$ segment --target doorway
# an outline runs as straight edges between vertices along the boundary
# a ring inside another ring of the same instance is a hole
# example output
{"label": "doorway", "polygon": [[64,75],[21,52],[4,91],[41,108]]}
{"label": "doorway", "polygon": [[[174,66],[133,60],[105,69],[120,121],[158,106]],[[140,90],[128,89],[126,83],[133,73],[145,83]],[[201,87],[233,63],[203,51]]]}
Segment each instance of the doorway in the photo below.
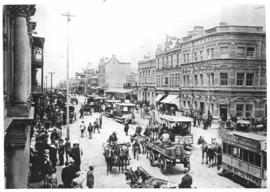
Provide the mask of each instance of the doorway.
{"label": "doorway", "polygon": [[228,113],[227,105],[226,104],[222,104],[221,106],[220,104],[220,116],[222,120],[222,121],[226,121],[227,119],[227,111]]}
{"label": "doorway", "polygon": [[200,102],[200,110],[203,114],[204,113],[204,109],[205,105],[204,107],[204,102]]}

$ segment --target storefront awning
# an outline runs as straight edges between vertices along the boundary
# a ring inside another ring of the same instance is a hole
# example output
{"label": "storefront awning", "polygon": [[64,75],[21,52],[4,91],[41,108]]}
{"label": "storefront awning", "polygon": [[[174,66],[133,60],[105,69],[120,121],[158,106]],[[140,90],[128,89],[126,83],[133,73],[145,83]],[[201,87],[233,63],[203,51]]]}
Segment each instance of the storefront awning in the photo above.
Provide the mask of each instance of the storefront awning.
{"label": "storefront awning", "polygon": [[160,101],[161,103],[174,104],[178,106],[179,105],[178,96],[179,95],[168,95],[167,97]]}
{"label": "storefront awning", "polygon": [[157,102],[159,102],[163,96],[162,94],[158,94],[154,101]]}
{"label": "storefront awning", "polygon": [[122,93],[127,94],[125,93],[130,93],[134,90],[132,89],[124,89],[118,88],[120,89],[116,88],[114,89],[109,89],[104,92],[109,93]]}

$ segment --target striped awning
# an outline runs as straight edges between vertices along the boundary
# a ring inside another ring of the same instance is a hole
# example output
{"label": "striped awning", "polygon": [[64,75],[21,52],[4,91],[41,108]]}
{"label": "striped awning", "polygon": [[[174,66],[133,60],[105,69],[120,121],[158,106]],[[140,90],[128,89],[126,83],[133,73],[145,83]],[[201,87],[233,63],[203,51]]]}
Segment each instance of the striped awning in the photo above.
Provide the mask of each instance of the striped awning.
{"label": "striped awning", "polygon": [[159,102],[163,96],[162,94],[158,94],[156,98],[154,100],[155,102]]}

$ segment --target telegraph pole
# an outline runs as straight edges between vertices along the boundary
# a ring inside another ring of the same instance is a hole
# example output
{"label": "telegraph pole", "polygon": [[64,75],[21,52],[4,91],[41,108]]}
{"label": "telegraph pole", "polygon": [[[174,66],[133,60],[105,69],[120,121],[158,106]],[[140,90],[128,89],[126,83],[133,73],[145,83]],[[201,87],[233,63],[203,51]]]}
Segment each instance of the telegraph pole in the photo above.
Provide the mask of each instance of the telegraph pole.
{"label": "telegraph pole", "polygon": [[[53,78],[53,74],[55,74],[55,72],[48,72],[51,76],[51,94],[52,92],[52,88]],[[47,81],[47,78],[46,79]]]}
{"label": "telegraph pole", "polygon": [[46,78],[45,85],[45,89],[47,92],[47,80],[48,76],[46,74],[45,78]]}
{"label": "telegraph pole", "polygon": [[71,17],[74,17],[74,15],[72,15],[68,12],[64,14],[61,15],[64,16],[67,18],[67,59],[66,63],[67,61],[67,65],[66,69],[67,71],[67,75],[66,79],[67,78],[66,82],[67,88],[67,96],[66,94],[67,100],[67,113],[66,115],[67,119],[66,117],[67,131],[67,136],[69,139],[69,125],[68,127],[69,121],[69,23],[71,19]]}

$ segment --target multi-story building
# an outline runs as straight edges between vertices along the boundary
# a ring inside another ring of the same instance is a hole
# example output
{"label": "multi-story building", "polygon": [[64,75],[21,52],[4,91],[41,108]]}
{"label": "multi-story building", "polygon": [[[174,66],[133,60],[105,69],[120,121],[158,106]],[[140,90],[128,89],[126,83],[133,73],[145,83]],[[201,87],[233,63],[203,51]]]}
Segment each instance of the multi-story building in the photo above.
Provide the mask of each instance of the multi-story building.
{"label": "multi-story building", "polygon": [[132,71],[131,70],[130,75],[129,73],[126,77],[126,79],[125,83],[124,88],[126,87],[127,88],[135,88],[137,85],[138,78],[138,74],[136,72]]}
{"label": "multi-story building", "polygon": [[156,59],[154,58],[145,58],[145,60],[139,61],[138,64],[138,101],[146,101],[150,103],[150,104],[154,104],[154,101],[156,96],[155,92],[156,80]]}
{"label": "multi-story building", "polygon": [[173,94],[178,95],[181,108],[187,109],[191,108],[200,110],[206,113],[208,111],[215,117],[221,117],[228,118],[232,115],[236,115],[240,117],[247,117],[251,116],[257,118],[266,116],[266,60],[265,51],[266,47],[265,34],[263,27],[253,26],[240,26],[228,25],[224,23],[219,24],[221,25],[205,30],[201,27],[195,27],[193,31],[187,36],[182,38],[182,41],[174,46],[170,49],[160,49],[156,52],[157,68],[157,93],[164,94]]}
{"label": "multi-story building", "polygon": [[[31,107],[32,102],[30,98],[33,92],[37,93],[42,93],[42,87],[43,83],[38,81],[36,77],[36,73],[40,68],[43,69],[43,47],[44,39],[31,36],[36,24],[36,23],[30,21],[30,17],[34,15],[36,10],[35,5],[5,5],[3,8],[3,84],[4,106],[4,123],[5,145],[4,153],[5,179],[6,188],[27,188],[28,186],[30,154],[30,130],[33,123],[34,113],[34,107]],[[44,76],[41,73],[41,78]]]}
{"label": "multi-story building", "polygon": [[101,58],[100,62],[98,65],[98,69],[99,73],[98,74],[99,82],[99,86],[107,89],[114,88],[123,88],[123,86],[125,82],[126,79],[124,78],[130,73],[131,67],[131,63],[125,62],[121,62],[117,59],[115,55],[114,56],[113,54],[111,59],[103,58]]}

